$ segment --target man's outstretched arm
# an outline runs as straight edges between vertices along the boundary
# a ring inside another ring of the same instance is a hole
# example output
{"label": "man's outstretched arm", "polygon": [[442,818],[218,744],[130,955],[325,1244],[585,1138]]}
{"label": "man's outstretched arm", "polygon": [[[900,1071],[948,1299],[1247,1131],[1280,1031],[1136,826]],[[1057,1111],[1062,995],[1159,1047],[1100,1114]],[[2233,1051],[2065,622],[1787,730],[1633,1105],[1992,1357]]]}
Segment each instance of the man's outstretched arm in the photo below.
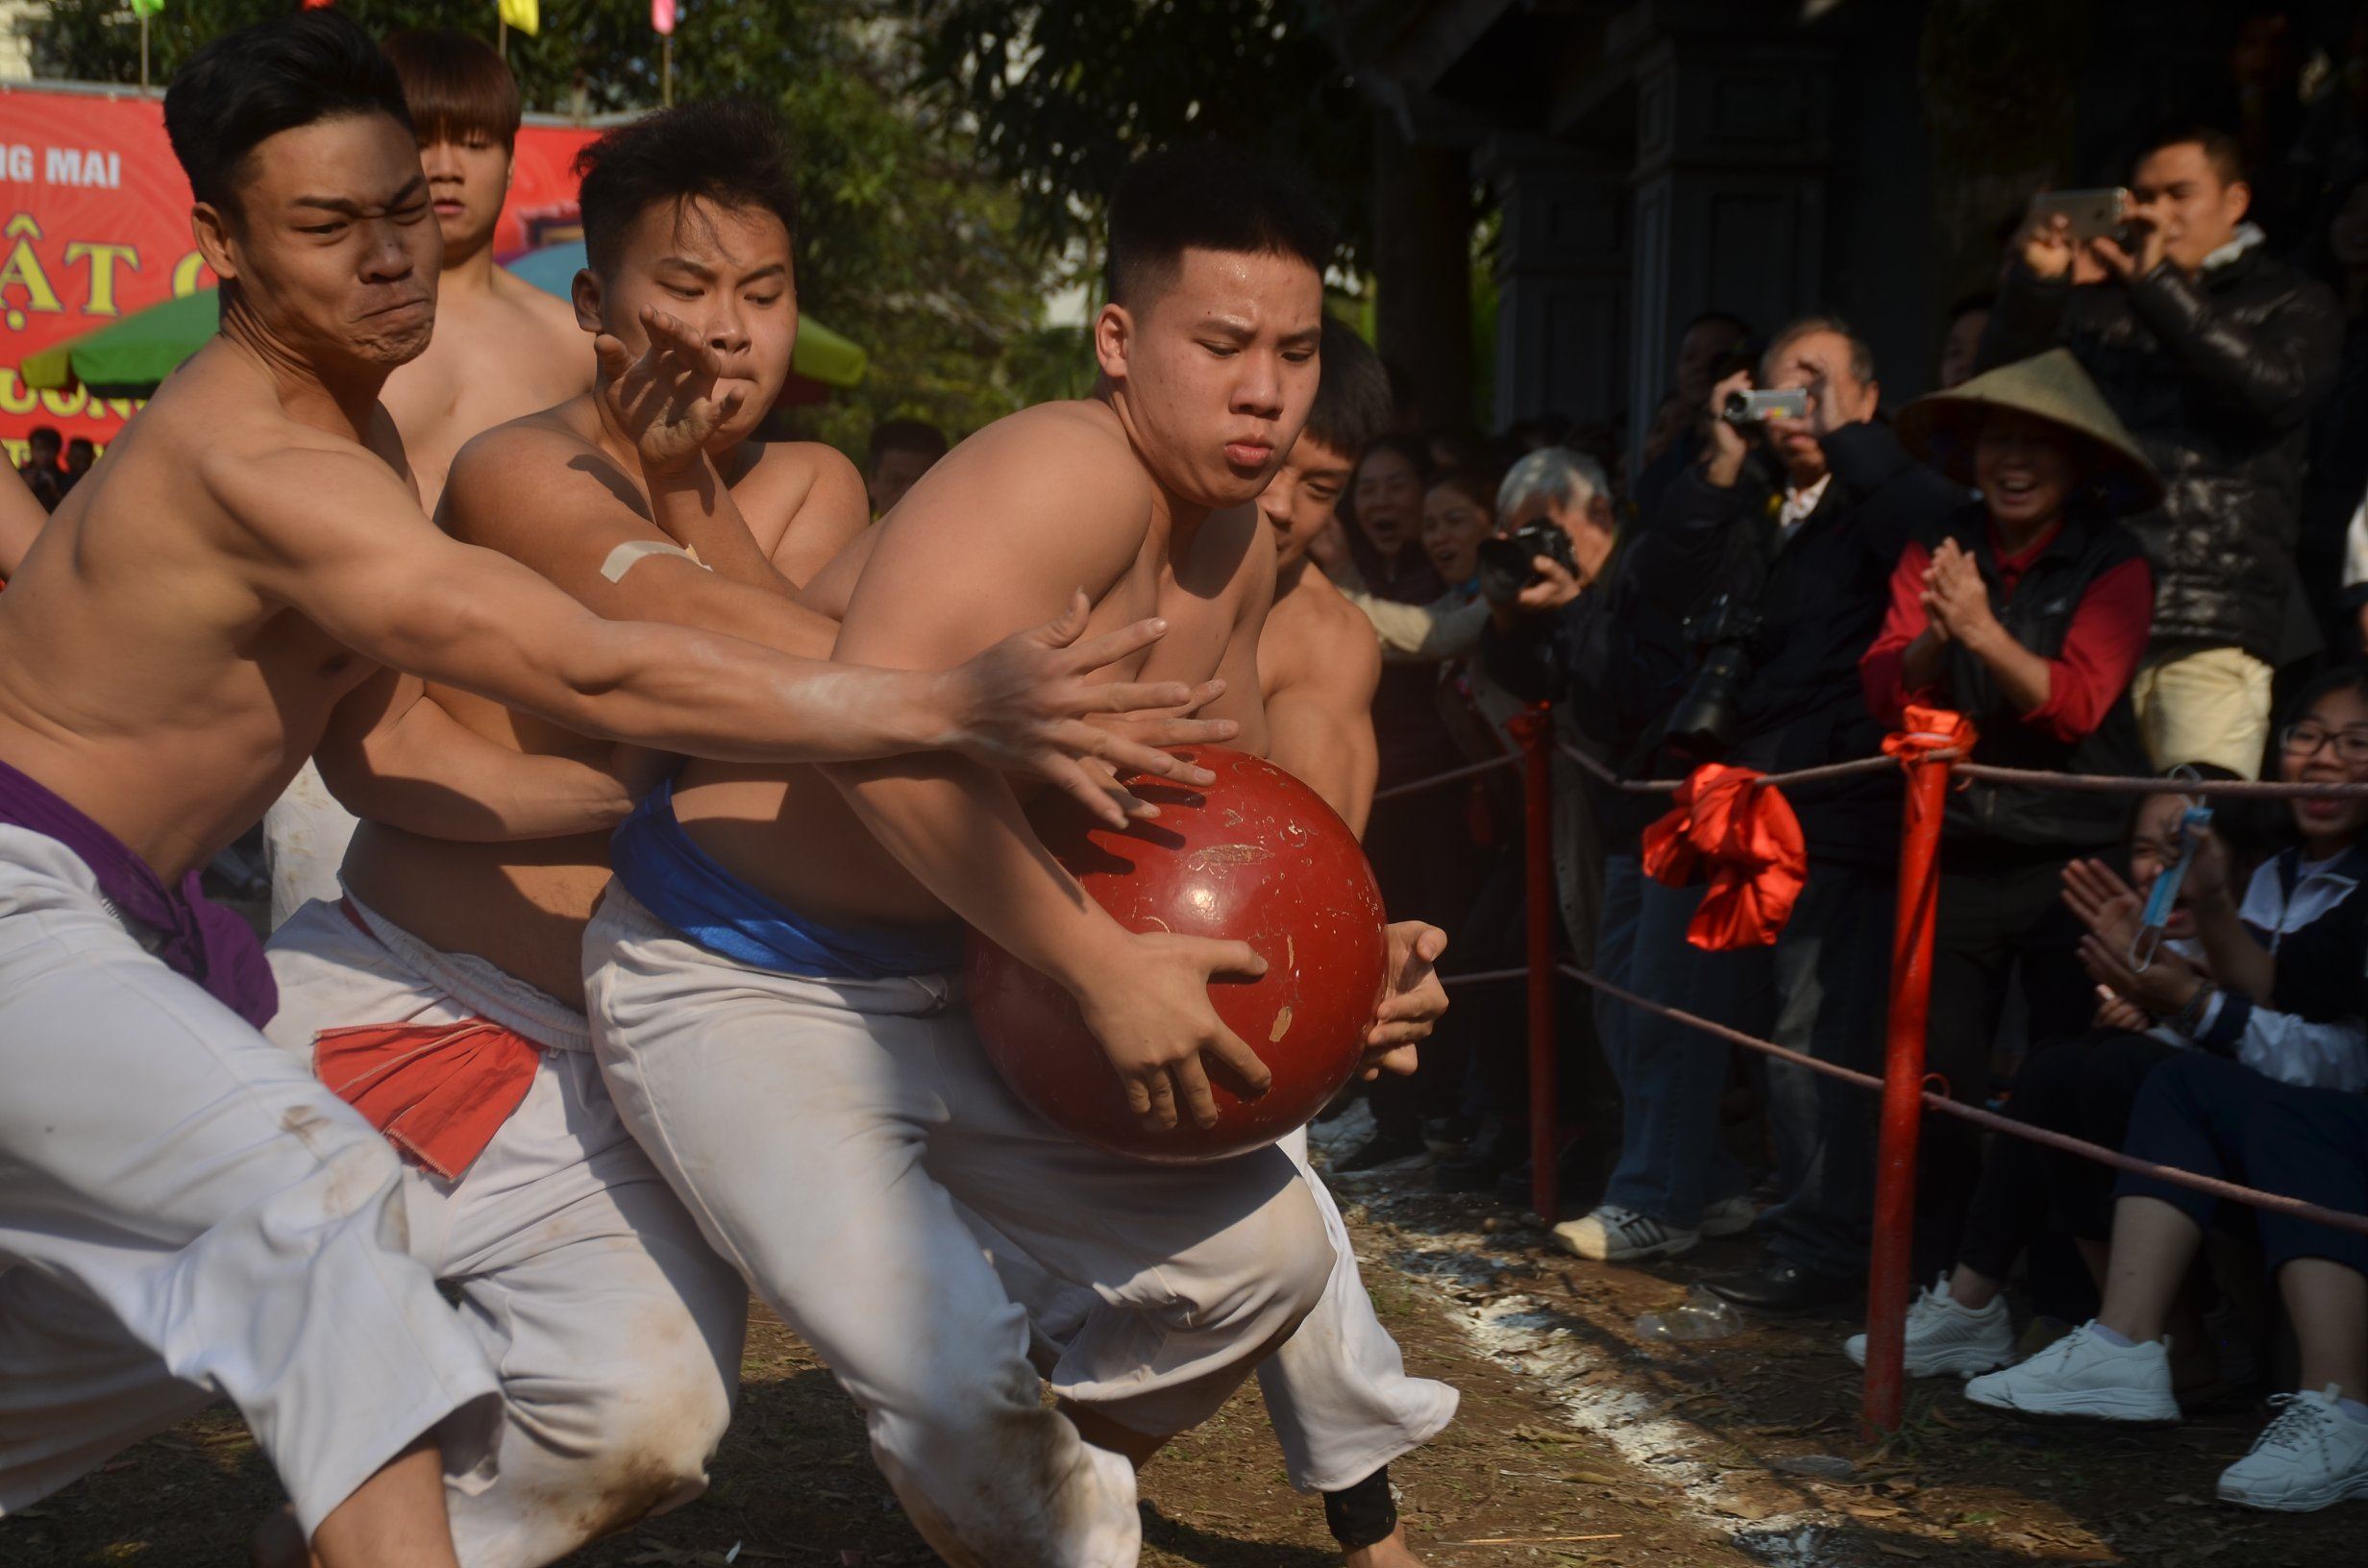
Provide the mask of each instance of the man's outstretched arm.
{"label": "man's outstretched arm", "polygon": [[748,642],[682,627],[601,620],[516,561],[450,540],[421,516],[398,479],[374,458],[298,450],[201,476],[249,530],[258,588],[303,612],[337,639],[372,660],[541,716],[580,733],[727,760],[815,762],[873,758],[926,749],[954,749],[1057,783],[1110,821],[1123,819],[1107,787],[1080,767],[1079,758],[1108,758],[1160,776],[1176,776],[1181,763],[1081,722],[1084,714],[1175,705],[1191,696],[1181,683],[1092,685],[1085,676],[1163,634],[1155,622],[1081,641],[1086,618],[1081,600],[1053,625],[1005,640],[956,668],[933,671],[871,669],[789,657]]}

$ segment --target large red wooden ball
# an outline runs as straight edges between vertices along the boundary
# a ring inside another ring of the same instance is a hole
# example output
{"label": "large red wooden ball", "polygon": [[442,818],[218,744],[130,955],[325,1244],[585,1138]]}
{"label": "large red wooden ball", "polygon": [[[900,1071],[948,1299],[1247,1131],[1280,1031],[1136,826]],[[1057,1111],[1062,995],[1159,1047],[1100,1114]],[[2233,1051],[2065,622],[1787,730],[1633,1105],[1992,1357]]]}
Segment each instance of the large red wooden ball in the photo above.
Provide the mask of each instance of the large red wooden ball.
{"label": "large red wooden ball", "polygon": [[1199,1128],[1180,1103],[1173,1130],[1146,1129],[1128,1108],[1122,1084],[1064,988],[974,932],[966,964],[970,1005],[987,1054],[1019,1097],[1046,1118],[1091,1145],[1136,1158],[1179,1163],[1214,1160],[1265,1146],[1309,1121],[1355,1072],[1386,981],[1387,935],[1380,893],[1355,835],[1314,791],[1269,761],[1214,746],[1186,753],[1218,776],[1206,789],[1139,781],[1136,792],[1160,805],[1160,817],[1118,831],[1097,822],[1065,798],[1035,813],[1035,826],[1048,848],[1115,919],[1127,929],[1247,941],[1270,966],[1256,982],[1218,979],[1209,989],[1219,1017],[1262,1058],[1273,1075],[1269,1092],[1252,1101],[1232,1093],[1227,1071],[1204,1056],[1221,1115],[1215,1127]]}

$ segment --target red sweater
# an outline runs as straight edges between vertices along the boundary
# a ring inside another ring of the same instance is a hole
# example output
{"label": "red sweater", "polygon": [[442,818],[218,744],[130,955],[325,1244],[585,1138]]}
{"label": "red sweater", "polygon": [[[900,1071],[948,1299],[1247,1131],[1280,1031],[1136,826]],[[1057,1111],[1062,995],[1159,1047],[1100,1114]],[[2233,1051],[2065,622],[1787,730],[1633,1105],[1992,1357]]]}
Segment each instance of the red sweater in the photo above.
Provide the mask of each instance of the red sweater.
{"label": "red sweater", "polygon": [[[2060,652],[2050,660],[2050,696],[2040,706],[2019,717],[2069,744],[2095,731],[2134,676],[2150,637],[2154,594],[2150,568],[2141,556],[2104,571],[2084,592]],[[1862,680],[1872,712],[1887,724],[1898,724],[1909,701],[1947,706],[1947,693],[1932,688],[1911,691],[1905,684],[1905,649],[1928,628],[1929,619],[1920,600],[1932,553],[1924,544],[1912,542],[1903,551],[1890,580],[1890,603],[1882,629],[1860,662]],[[1988,537],[2009,600],[2026,571],[2053,540],[2054,529],[2010,557],[1993,528]]]}

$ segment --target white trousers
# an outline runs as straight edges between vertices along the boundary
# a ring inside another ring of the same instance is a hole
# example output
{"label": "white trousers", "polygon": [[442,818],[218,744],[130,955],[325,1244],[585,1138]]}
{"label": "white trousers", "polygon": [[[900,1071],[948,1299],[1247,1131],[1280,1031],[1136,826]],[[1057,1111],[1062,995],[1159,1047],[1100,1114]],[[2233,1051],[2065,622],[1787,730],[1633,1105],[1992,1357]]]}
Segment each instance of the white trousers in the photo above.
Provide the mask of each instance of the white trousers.
{"label": "white trousers", "polygon": [[358,820],[333,796],[312,760],[308,759],[278,799],[267,808],[263,820],[265,865],[270,883],[269,928],[275,932],[307,903],[317,900],[334,904],[341,893],[339,874],[346,850],[358,826]]}
{"label": "white trousers", "polygon": [[694,1223],[619,1120],[591,1056],[583,1016],[477,957],[439,952],[358,905],[367,934],[334,903],[309,903],[275,934],[269,949],[283,1002],[268,1036],[308,1067],[318,1031],[356,1025],[437,1025],[481,1017],[546,1046],[529,1093],[481,1154],[452,1182],[407,1162],[401,1186],[414,1259],[459,1289],[463,1320],[500,1377],[504,1414],[497,1481],[489,1489],[448,1496],[455,1544],[463,1568],[535,1568],[638,1519],[695,1498],[706,1487],[705,1466],[729,1420],[745,1329],[748,1292],[736,1273],[701,1240]]}
{"label": "white trousers", "polygon": [[1407,1376],[1400,1348],[1379,1321],[1337,1204],[1308,1161],[1306,1129],[1300,1128],[1280,1144],[1316,1200],[1335,1248],[1334,1269],[1318,1307],[1275,1354],[1257,1369],[1261,1389],[1294,1485],[1307,1491],[1339,1491],[1351,1486],[1444,1430],[1455,1414],[1460,1396],[1448,1384]]}
{"label": "white trousers", "polygon": [[931,1545],[960,1568],[1132,1568],[1140,1549],[1132,1470],[1118,1455],[1084,1444],[1067,1418],[1042,1406],[1028,1323],[960,1215],[957,1199],[1055,1279],[1091,1291],[1095,1302],[1048,1371],[1055,1391],[1136,1433],[1168,1435],[1203,1421],[1316,1304],[1333,1268],[1333,1249],[1312,1201],[1276,1150],[1196,1167],[1158,1166],[1098,1153],[1067,1138],[1022,1107],[998,1079],[942,975],[864,982],[808,980],[738,966],[676,936],[613,883],[586,936],[587,988],[597,1054],[619,1109],[708,1234],[865,1409],[875,1456]]}
{"label": "white trousers", "polygon": [[157,961],[105,902],[87,867],[57,841],[0,825],[0,1515],[27,1507],[130,1445],[225,1396],[234,1403],[286,1488],[307,1536],[358,1486],[424,1433],[437,1431],[448,1466],[470,1487],[490,1482],[499,1411],[495,1375],[478,1342],[437,1293],[432,1276],[406,1252],[400,1163],[382,1138],[297,1063],[202,990]]}

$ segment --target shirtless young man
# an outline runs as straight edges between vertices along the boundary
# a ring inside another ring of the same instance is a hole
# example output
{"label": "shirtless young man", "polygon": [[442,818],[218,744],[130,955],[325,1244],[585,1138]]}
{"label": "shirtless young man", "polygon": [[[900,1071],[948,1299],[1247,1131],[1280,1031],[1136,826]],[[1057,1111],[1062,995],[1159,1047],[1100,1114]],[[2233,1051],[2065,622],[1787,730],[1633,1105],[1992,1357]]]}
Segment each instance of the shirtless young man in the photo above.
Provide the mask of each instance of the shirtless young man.
{"label": "shirtless young man", "polygon": [[[964,919],[1071,988],[1147,1122],[1213,1115],[1204,1056],[1254,1087],[1266,1069],[1213,1016],[1210,976],[1262,968],[1247,945],[1126,933],[1084,896],[1034,839],[1011,786],[988,770],[930,760],[841,772],[693,766],[640,806],[613,845],[617,877],[586,935],[587,999],[604,1073],[628,1122],[717,1242],[867,1409],[874,1453],[929,1542],[952,1563],[999,1568],[1132,1565],[1140,1545],[1130,1457],[1205,1418],[1316,1303],[1333,1263],[1320,1214],[1278,1149],[1198,1166],[1156,1166],[1086,1149],[1020,1107],[987,1064],[950,986]],[[1246,749],[1267,746],[1254,654],[1272,582],[1273,550],[1251,504],[1295,436],[1314,394],[1327,233],[1296,189],[1237,152],[1208,143],[1155,156],[1129,175],[1111,209],[1112,301],[1096,322],[1103,383],[1094,400],[1038,406],[991,425],[945,457],[810,593],[844,615],[838,657],[932,663],[1084,585],[1101,621],[1159,611],[1172,630],[1139,674],[1227,682],[1209,714],[1238,722]],[[1092,1308],[1049,1360],[1061,1411],[1040,1408],[1028,1321],[964,1224],[972,1216],[1051,1280],[1091,1288]]]}
{"label": "shirtless young man", "polygon": [[[436,331],[426,351],[389,376],[381,399],[403,440],[426,512],[435,513],[453,458],[467,440],[491,427],[589,391],[592,360],[569,305],[494,264],[493,240],[510,182],[522,104],[515,82],[501,57],[481,39],[454,30],[397,32],[381,45],[402,83],[444,250],[437,283]],[[308,763],[264,816],[266,859],[272,885],[270,924],[275,929],[308,899],[337,897],[337,870],[357,823]]]}
{"label": "shirtless young man", "polygon": [[[1378,772],[1370,709],[1382,661],[1371,624],[1308,560],[1308,543],[1326,527],[1364,446],[1387,429],[1393,407],[1387,375],[1376,355],[1344,324],[1327,315],[1322,335],[1320,384],[1305,428],[1257,502],[1278,551],[1275,596],[1258,646],[1257,668],[1270,736],[1268,757],[1315,788],[1360,835],[1369,814]],[[1282,1144],[1319,1200],[1336,1247],[1334,1275],[1318,1308],[1258,1374],[1294,1485],[1324,1494],[1327,1521],[1349,1568],[1413,1568],[1418,1562],[1397,1523],[1387,1464],[1443,1431],[1458,1405],[1453,1387],[1406,1376],[1401,1351],[1377,1319],[1334,1200],[1308,1164],[1304,1128]],[[1369,1045],[1394,1052],[1376,1064],[1385,1070],[1412,1071],[1413,1047],[1447,1004],[1432,968],[1446,946],[1443,933],[1411,921],[1400,928],[1397,1016],[1377,1028]]]}
{"label": "shirtless young man", "polygon": [[1103,804],[1073,759],[1137,748],[1071,727],[1088,703],[1185,701],[1190,689],[1084,691],[1081,675],[1152,632],[1057,652],[1025,638],[946,675],[811,664],[725,637],[598,619],[511,561],[446,540],[419,512],[399,439],[375,396],[388,370],[424,348],[432,324],[436,240],[399,86],[366,36],[337,12],[308,12],[230,35],[197,53],[167,91],[165,125],[194,191],[194,236],[224,285],[224,331],[176,374],[59,510],[0,606],[0,1513],[24,1508],[129,1443],[224,1395],[235,1402],[291,1494],[298,1523],[323,1564],[451,1568],[443,1470],[482,1478],[499,1415],[494,1370],[401,1240],[397,1159],[371,1127],[257,1031],[273,1008],[269,972],[243,924],[199,897],[194,870],[252,821],[313,747],[334,703],[380,662],[470,688],[589,733],[744,758],[835,759],[953,743],[1002,767],[1021,757]]}
{"label": "shirtless young man", "polygon": [[[386,679],[347,700],[319,754],[326,779],[366,818],[344,863],[345,899],[308,903],[271,940],[282,1010],[267,1033],[336,1085],[361,1079],[414,1152],[403,1181],[414,1258],[457,1286],[506,1396],[500,1480],[489,1491],[448,1499],[463,1563],[536,1565],[701,1491],[736,1388],[748,1294],[619,1121],[590,1054],[580,986],[582,930],[608,877],[608,836],[629,806],[611,747],[461,691]],[[826,446],[746,442],[786,379],[796,329],[789,148],[777,118],[747,102],[684,105],[611,133],[583,154],[582,204],[590,263],[580,282],[576,354],[605,366],[594,390],[479,436],[454,463],[441,518],[449,532],[520,560],[604,617],[701,625],[796,651],[826,656],[837,626],[794,602],[795,586],[866,526],[864,492],[851,464]],[[684,439],[659,395],[681,408],[714,397],[718,371],[739,408],[698,439]],[[467,1106],[467,1138],[438,1139],[434,1106]],[[369,1071],[399,1053],[407,1090]]]}

